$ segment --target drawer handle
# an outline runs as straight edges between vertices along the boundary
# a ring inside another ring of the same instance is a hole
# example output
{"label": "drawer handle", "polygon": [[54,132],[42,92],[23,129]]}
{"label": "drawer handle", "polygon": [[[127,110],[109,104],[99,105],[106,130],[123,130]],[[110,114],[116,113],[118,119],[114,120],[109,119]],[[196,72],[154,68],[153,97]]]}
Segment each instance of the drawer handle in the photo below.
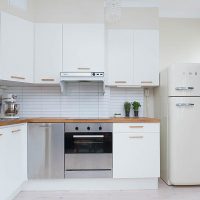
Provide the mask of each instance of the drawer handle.
{"label": "drawer handle", "polygon": [[127,81],[115,81],[115,83],[123,84],[127,83]]}
{"label": "drawer handle", "polygon": [[80,67],[82,68],[78,68],[78,70],[90,70],[90,68],[84,67]]}
{"label": "drawer handle", "polygon": [[52,82],[56,80],[54,79],[48,78],[50,79],[46,78],[48,79],[41,79],[41,81],[45,81],[43,82],[47,81],[51,82],[50,81]]}
{"label": "drawer handle", "polygon": [[21,129],[15,129],[17,130],[12,130],[12,133],[16,133],[21,131]]}
{"label": "drawer handle", "polygon": [[186,91],[189,90],[193,90],[195,88],[193,87],[176,87],[175,90],[181,91],[185,91],[184,90]]}
{"label": "drawer handle", "polygon": [[104,135],[74,135],[73,138],[104,138]]}
{"label": "drawer handle", "polygon": [[50,128],[52,126],[48,125],[42,125],[38,127],[42,128]]}
{"label": "drawer handle", "polygon": [[152,84],[154,82],[150,81],[141,81],[142,84]]}
{"label": "drawer handle", "polygon": [[129,126],[129,128],[144,128],[144,126]]}
{"label": "drawer handle", "polygon": [[145,137],[143,136],[129,136],[130,139],[143,139]]}
{"label": "drawer handle", "polygon": [[25,78],[23,77],[15,76],[11,76],[12,79],[16,79],[25,80]]}

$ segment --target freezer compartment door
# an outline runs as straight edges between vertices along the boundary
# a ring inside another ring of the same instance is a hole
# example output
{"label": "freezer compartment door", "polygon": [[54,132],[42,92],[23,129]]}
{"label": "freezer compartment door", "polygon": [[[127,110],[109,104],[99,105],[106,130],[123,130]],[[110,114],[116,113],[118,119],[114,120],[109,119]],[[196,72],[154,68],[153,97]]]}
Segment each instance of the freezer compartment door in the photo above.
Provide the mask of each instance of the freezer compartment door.
{"label": "freezer compartment door", "polygon": [[174,185],[200,185],[200,172],[199,174],[200,166],[200,155],[199,157],[200,149],[200,97],[170,97],[169,100],[169,121],[168,150],[168,156],[169,182]]}
{"label": "freezer compartment door", "polygon": [[176,64],[168,69],[168,96],[200,96],[200,64]]}

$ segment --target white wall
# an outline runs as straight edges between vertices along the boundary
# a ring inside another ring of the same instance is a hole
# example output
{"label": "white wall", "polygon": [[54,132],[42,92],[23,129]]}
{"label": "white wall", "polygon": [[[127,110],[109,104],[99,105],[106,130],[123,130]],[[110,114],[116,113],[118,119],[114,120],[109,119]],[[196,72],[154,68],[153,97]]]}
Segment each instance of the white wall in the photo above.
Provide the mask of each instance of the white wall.
{"label": "white wall", "polygon": [[200,7],[200,1],[198,0],[172,0],[174,1],[166,0],[159,0],[160,2],[160,16],[162,17],[179,18],[200,18],[200,11],[199,13]]}
{"label": "white wall", "polygon": [[159,12],[158,8],[135,8],[131,7],[133,8],[122,8],[121,14],[121,18],[118,22],[112,23],[107,23],[107,28],[112,28],[131,29],[158,29],[159,27],[159,19],[158,14],[159,16]]}
{"label": "white wall", "polygon": [[37,22],[43,22],[74,23],[103,23],[104,21],[104,0],[31,0],[34,1],[34,20]]}
{"label": "white wall", "polygon": [[160,70],[161,70],[173,63],[186,62],[195,62],[199,63],[200,61],[200,19],[188,19],[166,18],[161,18],[160,21]]}

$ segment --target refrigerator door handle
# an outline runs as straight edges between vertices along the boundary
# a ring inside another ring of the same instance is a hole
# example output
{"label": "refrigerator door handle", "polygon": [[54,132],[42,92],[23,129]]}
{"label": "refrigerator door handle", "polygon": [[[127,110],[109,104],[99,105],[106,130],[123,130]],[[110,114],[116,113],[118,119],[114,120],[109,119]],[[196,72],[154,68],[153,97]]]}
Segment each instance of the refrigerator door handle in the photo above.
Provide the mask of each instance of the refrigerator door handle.
{"label": "refrigerator door handle", "polygon": [[190,103],[177,103],[176,106],[179,107],[183,107],[194,106],[196,104]]}
{"label": "refrigerator door handle", "polygon": [[180,91],[185,90],[193,90],[195,88],[193,87],[176,87],[175,89]]}

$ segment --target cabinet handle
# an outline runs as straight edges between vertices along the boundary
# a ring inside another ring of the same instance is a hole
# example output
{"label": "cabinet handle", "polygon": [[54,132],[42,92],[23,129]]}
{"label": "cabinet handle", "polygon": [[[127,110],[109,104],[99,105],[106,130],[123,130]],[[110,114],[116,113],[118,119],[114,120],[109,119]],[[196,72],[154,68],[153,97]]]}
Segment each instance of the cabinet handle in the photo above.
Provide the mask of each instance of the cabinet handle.
{"label": "cabinet handle", "polygon": [[12,133],[16,133],[21,131],[21,129],[15,129],[17,130],[12,130]]}
{"label": "cabinet handle", "polygon": [[119,83],[124,84],[128,82],[126,81],[115,81],[115,83]]}
{"label": "cabinet handle", "polygon": [[16,76],[11,76],[12,79],[16,79],[25,80],[27,78]]}
{"label": "cabinet handle", "polygon": [[3,136],[3,134],[0,134],[0,136]]}
{"label": "cabinet handle", "polygon": [[154,82],[150,81],[141,81],[141,84],[152,84]]}
{"label": "cabinet handle", "polygon": [[45,81],[43,82],[48,81],[50,82],[51,80],[52,82],[56,80],[54,79],[48,78],[50,79],[46,78],[48,79],[41,79],[41,81]]}
{"label": "cabinet handle", "polygon": [[91,69],[86,67],[83,67],[79,68],[76,69],[80,70],[89,70]]}
{"label": "cabinet handle", "polygon": [[144,128],[144,126],[129,126],[129,128]]}
{"label": "cabinet handle", "polygon": [[129,139],[143,139],[145,137],[143,136],[129,136]]}

